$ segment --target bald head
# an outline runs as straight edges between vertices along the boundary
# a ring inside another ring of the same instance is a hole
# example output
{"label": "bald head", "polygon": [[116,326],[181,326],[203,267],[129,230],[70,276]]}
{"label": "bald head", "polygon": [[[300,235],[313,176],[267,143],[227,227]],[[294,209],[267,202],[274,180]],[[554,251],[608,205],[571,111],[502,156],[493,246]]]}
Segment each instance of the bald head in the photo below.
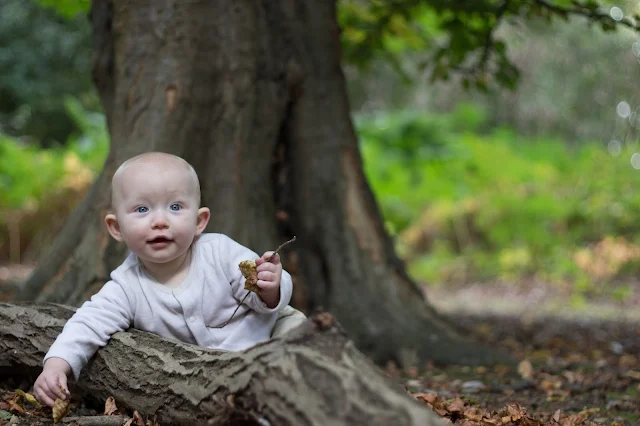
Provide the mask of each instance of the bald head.
{"label": "bald head", "polygon": [[185,186],[184,190],[195,197],[198,204],[200,200],[200,187],[198,177],[192,166],[186,161],[180,157],[170,154],[159,152],[147,152],[128,159],[116,170],[112,179],[112,206],[115,210],[122,199],[125,192],[132,187],[134,182],[146,179],[151,179],[169,174],[175,174],[183,181]]}

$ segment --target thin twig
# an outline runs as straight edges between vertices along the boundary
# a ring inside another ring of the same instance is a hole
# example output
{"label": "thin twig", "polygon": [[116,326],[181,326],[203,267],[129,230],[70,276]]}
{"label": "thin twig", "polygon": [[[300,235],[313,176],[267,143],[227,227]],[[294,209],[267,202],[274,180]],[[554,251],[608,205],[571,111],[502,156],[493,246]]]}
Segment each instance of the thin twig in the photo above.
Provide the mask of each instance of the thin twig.
{"label": "thin twig", "polygon": [[251,291],[248,291],[247,293],[240,302],[230,317],[226,322],[221,325],[212,327],[213,328],[222,328],[226,326],[234,317],[240,307],[251,293]]}
{"label": "thin twig", "polygon": [[287,245],[295,241],[296,240],[296,236],[293,237],[293,238],[288,241],[285,242],[278,247],[274,252],[267,260],[267,262],[271,262],[281,249]]}
{"label": "thin twig", "polygon": [[578,15],[597,20],[609,20],[613,23],[623,25],[636,31],[640,30],[640,26],[628,18],[624,18],[620,20],[614,20],[607,12],[599,12],[590,8],[583,4],[578,3],[574,3],[574,7],[564,7],[553,4],[545,0],[532,0],[537,4],[551,11],[558,13],[570,15]]}

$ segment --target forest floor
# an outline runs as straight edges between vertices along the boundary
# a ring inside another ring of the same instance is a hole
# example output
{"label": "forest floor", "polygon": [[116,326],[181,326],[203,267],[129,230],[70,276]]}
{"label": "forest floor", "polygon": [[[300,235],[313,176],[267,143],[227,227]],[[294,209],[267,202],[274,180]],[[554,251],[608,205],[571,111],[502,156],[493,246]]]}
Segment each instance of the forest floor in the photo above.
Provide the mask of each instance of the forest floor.
{"label": "forest floor", "polygon": [[[573,306],[568,298],[544,286],[534,285],[520,288],[482,285],[455,289],[429,289],[429,298],[441,313],[478,340],[508,351],[521,361],[516,370],[502,366],[480,367],[428,365],[401,371],[392,365],[386,366],[385,371],[402,384],[413,397],[431,408],[448,422],[463,426],[562,426],[595,425],[623,426],[640,425],[640,304],[633,296],[622,303],[614,304],[604,300],[591,300],[579,307]],[[19,383],[0,378],[0,426],[12,424],[29,425],[46,425],[52,423],[52,409],[37,407],[29,401],[32,379],[23,380]],[[63,424],[156,426],[153,419],[144,419],[137,413],[118,414],[112,401],[79,401],[72,402],[71,411],[63,420]],[[0,296],[3,282],[0,278]]]}

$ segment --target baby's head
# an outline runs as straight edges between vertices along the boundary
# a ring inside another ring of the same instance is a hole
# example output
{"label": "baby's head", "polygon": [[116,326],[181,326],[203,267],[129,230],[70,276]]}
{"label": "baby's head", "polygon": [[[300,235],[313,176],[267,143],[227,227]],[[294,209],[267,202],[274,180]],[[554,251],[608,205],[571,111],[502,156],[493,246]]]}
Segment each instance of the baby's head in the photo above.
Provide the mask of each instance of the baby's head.
{"label": "baby's head", "polygon": [[152,152],[139,155],[124,162],[116,171],[112,180],[112,212],[104,218],[110,233],[116,240],[125,242],[130,250],[136,254],[143,262],[160,263],[170,262],[182,256],[188,249],[196,236],[202,233],[208,222],[210,215],[209,209],[200,207],[200,188],[197,175],[191,165],[181,158],[173,155],[159,152]]}

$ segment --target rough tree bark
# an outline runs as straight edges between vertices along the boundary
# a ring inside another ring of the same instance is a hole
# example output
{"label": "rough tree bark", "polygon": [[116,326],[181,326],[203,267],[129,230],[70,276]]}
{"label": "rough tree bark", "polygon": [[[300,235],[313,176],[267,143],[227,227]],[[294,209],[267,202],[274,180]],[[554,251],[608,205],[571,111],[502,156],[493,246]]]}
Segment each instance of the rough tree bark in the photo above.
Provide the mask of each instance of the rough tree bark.
{"label": "rough tree bark", "polygon": [[[392,425],[434,426],[442,424],[434,414],[407,395],[401,387],[393,383],[361,353],[356,349],[330,315],[322,314],[288,334],[240,353],[214,351],[161,338],[152,334],[135,330],[115,334],[109,344],[98,352],[82,373],[77,385],[84,391],[103,400],[113,395],[119,406],[135,410],[146,416],[157,415],[160,424],[204,425],[209,424],[286,425],[347,425],[351,426]],[[63,306],[51,304],[20,304],[0,303],[0,372],[8,367],[14,375],[22,368],[28,370],[39,367],[43,356],[74,310]]]}
{"label": "rough tree bark", "polygon": [[110,202],[109,181],[118,164],[133,155],[151,150],[175,153],[193,164],[202,182],[203,203],[212,209],[209,231],[222,232],[261,253],[296,235],[299,241],[284,253],[284,263],[295,279],[294,305],[308,313],[318,306],[335,314],[360,349],[379,363],[394,359],[402,364],[427,359],[443,362],[478,364],[508,361],[505,356],[463,339],[432,310],[420,289],[408,277],[383,226],[382,218],[362,170],[361,158],[350,117],[344,77],[340,65],[339,31],[334,0],[93,0],[91,17],[94,30],[94,77],[107,115],[112,147],[103,171],[17,299],[60,302],[77,306],[100,287],[123,258],[125,249],[109,239],[101,224]]}

